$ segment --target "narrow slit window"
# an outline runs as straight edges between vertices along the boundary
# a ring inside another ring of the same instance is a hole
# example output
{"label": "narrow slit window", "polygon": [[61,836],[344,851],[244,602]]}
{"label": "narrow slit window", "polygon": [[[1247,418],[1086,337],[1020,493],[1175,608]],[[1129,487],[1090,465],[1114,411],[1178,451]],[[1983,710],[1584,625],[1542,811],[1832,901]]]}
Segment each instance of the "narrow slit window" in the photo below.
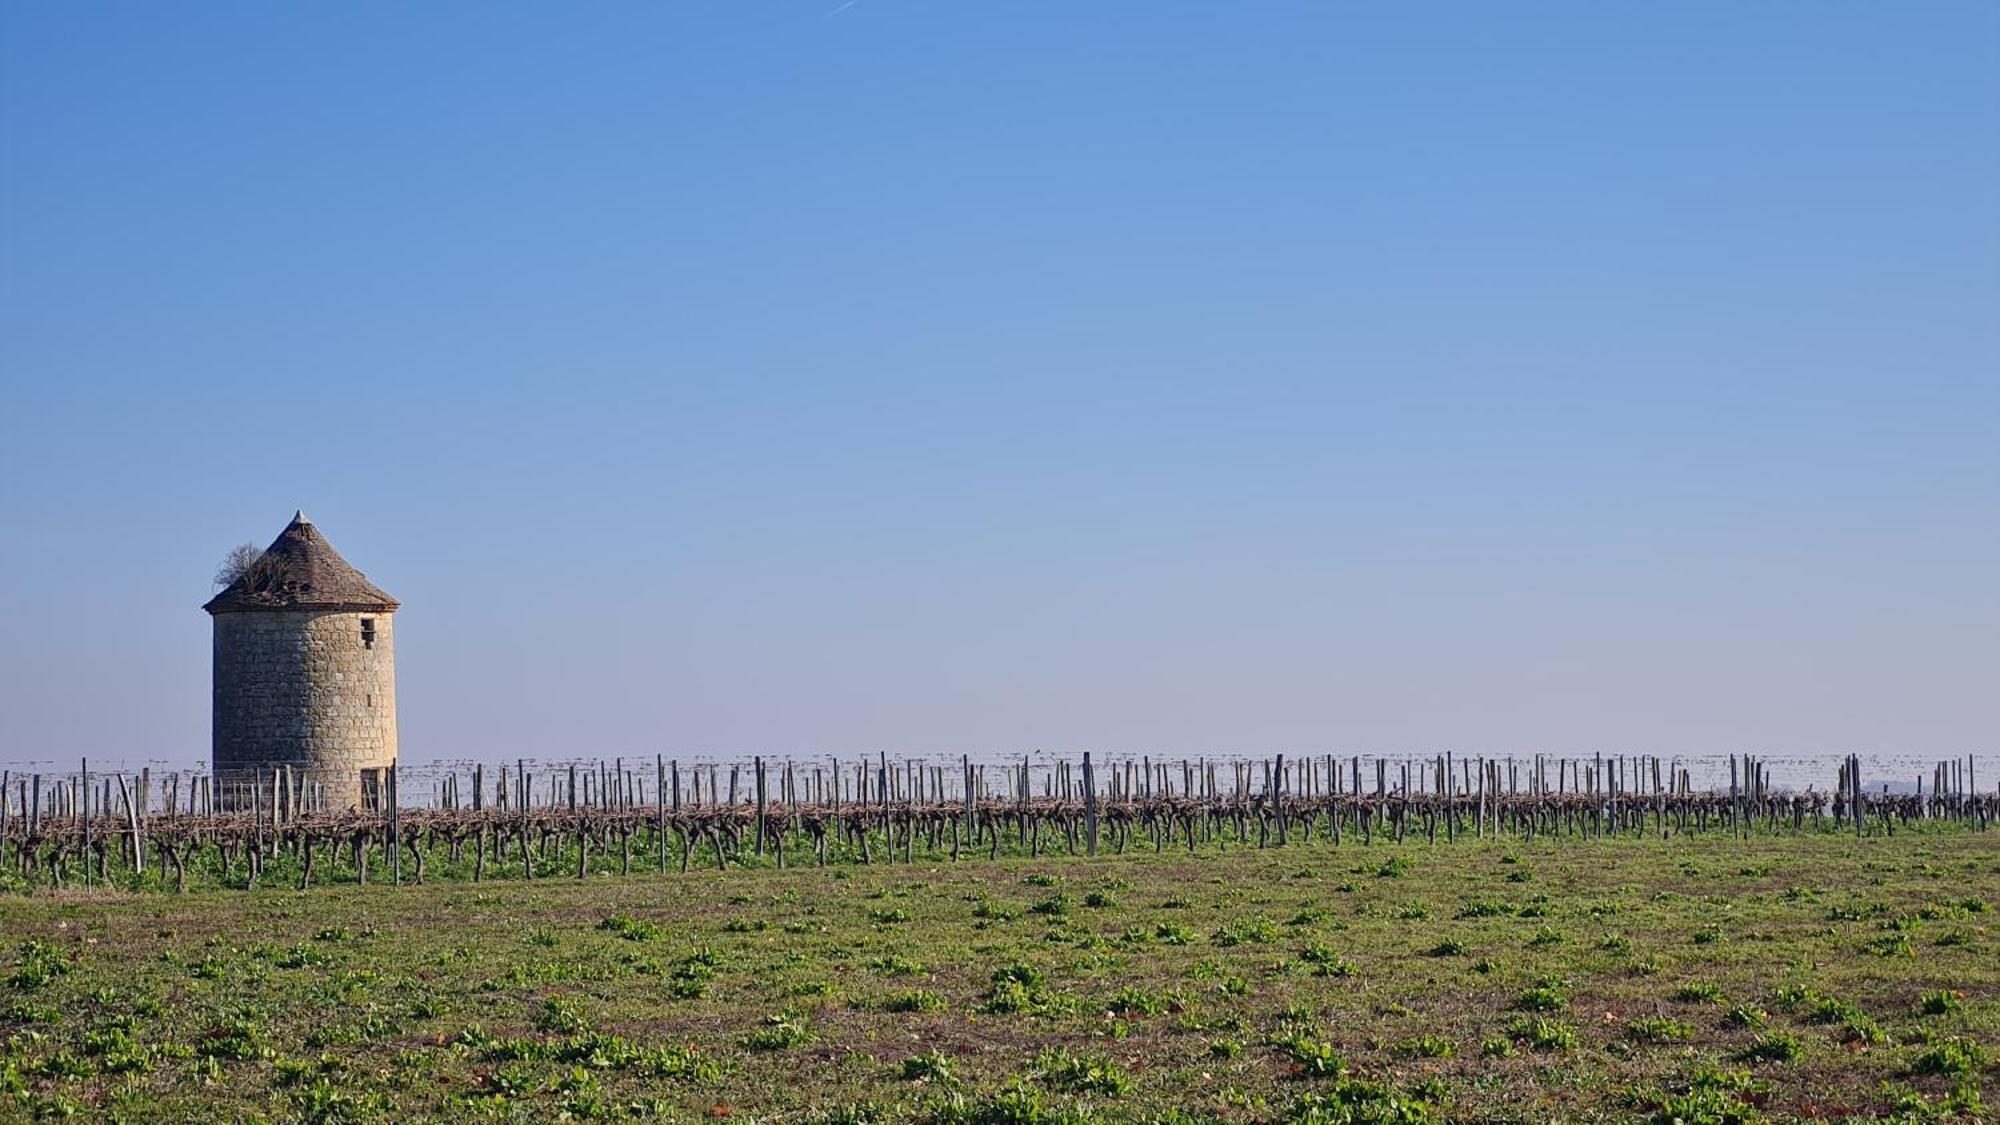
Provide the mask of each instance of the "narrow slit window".
{"label": "narrow slit window", "polygon": [[364,618],[360,621],[361,638],[364,648],[373,649],[376,637],[375,624],[374,619]]}

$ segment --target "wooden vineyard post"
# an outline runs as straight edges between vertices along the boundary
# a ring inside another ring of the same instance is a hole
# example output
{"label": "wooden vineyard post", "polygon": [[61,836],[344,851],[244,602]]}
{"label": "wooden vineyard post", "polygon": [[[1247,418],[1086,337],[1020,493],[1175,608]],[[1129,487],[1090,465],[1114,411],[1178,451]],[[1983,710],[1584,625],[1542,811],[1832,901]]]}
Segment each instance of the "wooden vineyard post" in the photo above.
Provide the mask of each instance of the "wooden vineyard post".
{"label": "wooden vineyard post", "polygon": [[523,864],[524,878],[532,880],[533,876],[533,866],[532,851],[529,845],[529,807],[531,803],[531,793],[528,787],[524,759],[517,759],[517,772],[514,797],[519,809],[519,840]]}
{"label": "wooden vineyard post", "polygon": [[[252,780],[248,787],[250,799],[250,821],[253,833],[251,847],[246,858],[246,870],[249,889],[255,890],[258,885],[260,859],[263,845],[262,780],[261,766],[252,769]],[[241,786],[239,782],[238,800],[239,812],[241,801]]]}
{"label": "wooden vineyard post", "polygon": [[1082,778],[1084,790],[1084,802],[1086,819],[1087,853],[1093,857],[1097,854],[1099,838],[1098,807],[1093,766],[1090,752],[1084,751],[1082,761]]}
{"label": "wooden vineyard post", "polygon": [[1853,780],[1848,783],[1854,790],[1854,835],[1861,838],[1868,834],[1868,795],[1862,791],[1862,760],[1859,755],[1848,755],[1848,777]]}
{"label": "wooden vineyard post", "polygon": [[[669,783],[672,790],[671,809],[676,819],[676,833],[679,838],[680,850],[680,868],[682,875],[687,872],[691,861],[692,837],[686,825],[678,820],[681,807],[681,785],[678,759],[669,761]],[[693,776],[698,780],[698,771]]]}
{"label": "wooden vineyard post", "polygon": [[1477,797],[1475,831],[1475,838],[1484,839],[1487,835],[1487,811],[1488,801],[1487,778],[1487,764],[1482,756],[1477,762]]}
{"label": "wooden vineyard post", "polygon": [[1615,762],[1599,754],[1594,756],[1593,764],[1590,768],[1596,836],[1600,839],[1612,831],[1613,807],[1612,789],[1614,781]]}
{"label": "wooden vineyard post", "polygon": [[[475,848],[473,879],[475,883],[483,882],[487,853],[487,819],[484,815],[483,767],[475,764],[472,771],[472,804],[475,822],[474,844]],[[310,861],[309,843],[306,858]]]}
{"label": "wooden vineyard post", "polygon": [[1834,822],[1837,829],[1844,829],[1848,822],[1847,818],[1853,814],[1854,804],[1850,789],[1850,764],[1848,758],[1843,758],[1839,764],[1833,794],[1833,812]]}
{"label": "wooden vineyard post", "polygon": [[963,829],[967,842],[971,842],[975,831],[976,819],[975,787],[974,774],[967,755],[961,755],[961,773],[964,790]]}
{"label": "wooden vineyard post", "polygon": [[1599,770],[1602,781],[1602,799],[1604,831],[1599,834],[1616,836],[1618,830],[1620,769],[1622,757],[1600,758]]}
{"label": "wooden vineyard post", "polygon": [[1453,774],[1453,758],[1448,750],[1442,757],[1439,767],[1440,771],[1438,777],[1440,796],[1443,803],[1446,837],[1448,844],[1456,841],[1456,801],[1455,780]]}
{"label": "wooden vineyard post", "polygon": [[1328,837],[1331,844],[1337,847],[1341,842],[1342,830],[1341,806],[1342,788],[1341,773],[1337,759],[1329,754],[1325,760],[1325,771],[1327,780]]}
{"label": "wooden vineyard post", "polygon": [[1737,757],[1733,752],[1730,761],[1731,772],[1730,791],[1730,823],[1732,834],[1739,834],[1740,808],[1738,766]]}
{"label": "wooden vineyard post", "polygon": [[80,783],[81,793],[79,809],[83,847],[83,880],[86,887],[90,885],[91,875],[89,858],[90,854],[90,794],[88,762],[85,757],[81,760]]}
{"label": "wooden vineyard post", "polygon": [[753,758],[754,794],[756,819],[754,839],[754,853],[760,857],[765,853],[765,823],[767,794],[766,787],[766,775],[763,759],[759,756]]}
{"label": "wooden vineyard post", "polygon": [[1409,762],[1405,761],[1399,764],[1400,783],[1399,787],[1395,839],[1398,844],[1403,843],[1407,832],[1411,792],[1410,794],[1411,771]]}
{"label": "wooden vineyard post", "polygon": [[1666,837],[1666,807],[1664,791],[1662,787],[1661,765],[1657,755],[1651,758],[1651,771],[1655,802],[1655,826],[1662,838]]}
{"label": "wooden vineyard post", "polygon": [[[1972,756],[1968,755],[1966,760],[1965,777],[1965,790],[1976,802],[1977,796],[1976,767]],[[1986,831],[1988,818],[1985,810],[1986,806],[1982,802],[1979,807],[1977,823],[1978,830],[1982,832]]]}
{"label": "wooden vineyard post", "polygon": [[921,772],[913,761],[905,765],[902,797],[903,809],[903,856],[906,864],[914,863],[914,844],[917,833],[914,808],[921,782]]}
{"label": "wooden vineyard post", "polygon": [[1276,823],[1278,845],[1283,846],[1287,843],[1288,835],[1284,804],[1285,774],[1285,760],[1283,754],[1278,754],[1275,759],[1274,782],[1275,787],[1272,794],[1272,801]]}
{"label": "wooden vineyard post", "polygon": [[399,776],[398,760],[392,759],[388,772],[387,792],[388,798],[388,839],[392,884],[400,884],[401,873],[401,848],[399,802]]}
{"label": "wooden vineyard post", "polygon": [[1024,846],[1028,843],[1028,808],[1030,796],[1029,769],[1029,758],[1024,756],[1017,787],[1018,807],[1018,827],[1019,843]]}
{"label": "wooden vineyard post", "polygon": [[[143,875],[145,870],[144,851],[137,805],[121,774],[116,778],[120,795],[127,815],[132,855],[132,867],[136,874]],[[0,785],[0,804],[4,804],[4,785]],[[4,827],[4,814],[0,814],[0,827]]]}

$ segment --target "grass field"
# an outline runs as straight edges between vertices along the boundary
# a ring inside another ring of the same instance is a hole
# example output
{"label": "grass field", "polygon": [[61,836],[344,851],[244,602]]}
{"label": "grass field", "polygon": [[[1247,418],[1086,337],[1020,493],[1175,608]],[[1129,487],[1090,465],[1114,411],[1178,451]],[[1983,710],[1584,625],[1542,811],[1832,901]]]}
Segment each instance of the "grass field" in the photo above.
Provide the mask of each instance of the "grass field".
{"label": "grass field", "polygon": [[1158,855],[692,873],[518,883],[0,898],[0,1117],[157,1121],[703,1119],[939,1122],[1974,1119],[2000,1071],[2000,835],[1906,831],[1892,837],[1634,839],[1209,850]]}

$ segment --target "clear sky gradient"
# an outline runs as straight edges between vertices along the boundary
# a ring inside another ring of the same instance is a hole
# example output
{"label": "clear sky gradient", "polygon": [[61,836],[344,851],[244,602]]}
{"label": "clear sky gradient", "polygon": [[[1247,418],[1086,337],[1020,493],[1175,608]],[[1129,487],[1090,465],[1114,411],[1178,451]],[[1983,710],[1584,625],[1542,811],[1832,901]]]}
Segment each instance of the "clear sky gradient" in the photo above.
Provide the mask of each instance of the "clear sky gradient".
{"label": "clear sky gradient", "polygon": [[0,22],[0,761],[206,758],[210,572],[232,543],[270,540],[302,506],[350,560],[395,595],[405,758],[892,751],[1917,751],[1991,751],[2000,728],[2000,8],[1992,4],[1517,4],[819,3],[520,5],[6,4]]}

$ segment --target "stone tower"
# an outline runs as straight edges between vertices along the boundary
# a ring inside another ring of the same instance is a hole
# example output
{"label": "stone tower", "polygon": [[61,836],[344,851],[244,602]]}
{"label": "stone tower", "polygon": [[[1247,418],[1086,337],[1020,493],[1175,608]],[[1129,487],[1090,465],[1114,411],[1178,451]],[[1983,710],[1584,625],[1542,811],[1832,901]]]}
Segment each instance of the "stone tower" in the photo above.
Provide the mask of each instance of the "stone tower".
{"label": "stone tower", "polygon": [[290,766],[307,794],[307,781],[322,785],[328,810],[376,807],[385,781],[384,772],[398,754],[392,617],[399,603],[347,563],[301,511],[251,567],[203,607],[213,619],[212,757],[219,797],[263,774],[266,798],[272,768]]}

